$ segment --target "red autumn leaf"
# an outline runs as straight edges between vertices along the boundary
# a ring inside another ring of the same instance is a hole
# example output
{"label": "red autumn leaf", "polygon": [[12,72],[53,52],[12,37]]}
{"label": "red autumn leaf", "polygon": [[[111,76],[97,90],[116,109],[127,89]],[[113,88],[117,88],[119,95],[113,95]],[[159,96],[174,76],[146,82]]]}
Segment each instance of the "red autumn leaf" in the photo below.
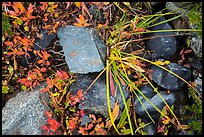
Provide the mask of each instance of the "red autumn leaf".
{"label": "red autumn leaf", "polygon": [[187,50],[182,54],[187,54],[192,53],[192,50]]}
{"label": "red autumn leaf", "polygon": [[52,117],[52,113],[47,111],[46,109],[44,112],[47,117],[50,118]]}
{"label": "red autumn leaf", "polygon": [[60,79],[67,79],[69,77],[67,73],[61,70],[57,70],[57,74]]}
{"label": "red autumn leaf", "polygon": [[47,92],[49,89],[49,87],[47,87],[43,89],[42,88],[41,92]]}
{"label": "red autumn leaf", "polygon": [[40,10],[41,8],[44,12],[48,7],[48,3],[46,2],[41,2],[39,3],[43,5],[40,6]]}
{"label": "red autumn leaf", "polygon": [[69,128],[71,131],[76,128],[76,125],[73,120],[70,119],[69,122]]}
{"label": "red autumn leaf", "polygon": [[49,88],[52,88],[53,86],[53,81],[48,78],[50,77],[47,77],[46,80],[47,83]]}
{"label": "red autumn leaf", "polygon": [[28,12],[31,13],[33,12],[33,8],[34,6],[30,3],[28,8],[27,9]]}
{"label": "red autumn leaf", "polygon": [[13,42],[7,41],[3,43],[7,46],[13,46]]}
{"label": "red autumn leaf", "polygon": [[23,84],[27,83],[27,78],[21,78],[23,79],[20,79],[17,81]]}
{"label": "red autumn leaf", "polygon": [[77,98],[82,99],[83,98],[83,94],[82,89],[79,89],[77,93]]}
{"label": "red autumn leaf", "polygon": [[12,6],[11,2],[3,2],[2,5],[2,7],[7,6],[9,7]]}
{"label": "red autumn leaf", "polygon": [[51,128],[50,129],[54,132],[58,129],[58,126],[57,125],[53,125],[49,127]]}
{"label": "red autumn leaf", "polygon": [[80,115],[83,117],[85,114],[83,109],[80,110]]}
{"label": "red autumn leaf", "polygon": [[165,127],[165,125],[164,125],[160,127],[159,128],[157,132],[158,133],[163,132]]}
{"label": "red autumn leaf", "polygon": [[88,128],[88,130],[92,128],[94,126],[92,125],[94,124],[90,123],[87,128]]}
{"label": "red autumn leaf", "polygon": [[110,76],[110,85],[111,95],[114,96],[115,94],[115,90],[114,83],[112,75],[112,74],[111,70],[109,74]]}
{"label": "red autumn leaf", "polygon": [[22,51],[18,51],[15,53],[19,56],[24,55],[26,53]]}
{"label": "red autumn leaf", "polygon": [[184,51],[184,48],[180,51],[180,55],[182,55]]}
{"label": "red autumn leaf", "polygon": [[48,69],[44,68],[41,68],[40,71],[42,72],[44,72]]}
{"label": "red autumn leaf", "polygon": [[51,130],[47,127],[49,126],[44,125],[40,127],[42,128],[40,129],[47,130]]}
{"label": "red autumn leaf", "polygon": [[54,132],[59,128],[60,124],[54,119],[48,118],[48,124],[50,125],[50,129]]}
{"label": "red autumn leaf", "polygon": [[63,78],[63,77],[62,73],[58,70],[57,71],[57,76],[58,74],[59,78]]}

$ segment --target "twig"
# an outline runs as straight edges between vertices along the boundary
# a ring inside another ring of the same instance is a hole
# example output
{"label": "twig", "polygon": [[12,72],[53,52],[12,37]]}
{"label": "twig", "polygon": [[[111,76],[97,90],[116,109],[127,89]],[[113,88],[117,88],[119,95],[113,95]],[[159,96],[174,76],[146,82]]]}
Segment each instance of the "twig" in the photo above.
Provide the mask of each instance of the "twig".
{"label": "twig", "polygon": [[[21,29],[17,28],[22,34],[28,38],[28,37]],[[33,43],[37,46],[42,50],[43,50],[40,46],[40,45],[34,42]]]}
{"label": "twig", "polygon": [[57,52],[52,50],[53,49],[49,50],[48,52],[53,52],[51,53],[57,54],[63,56],[65,55],[59,52],[63,52],[61,51]]}
{"label": "twig", "polygon": [[62,63],[55,66],[58,67],[66,64],[66,62]]}

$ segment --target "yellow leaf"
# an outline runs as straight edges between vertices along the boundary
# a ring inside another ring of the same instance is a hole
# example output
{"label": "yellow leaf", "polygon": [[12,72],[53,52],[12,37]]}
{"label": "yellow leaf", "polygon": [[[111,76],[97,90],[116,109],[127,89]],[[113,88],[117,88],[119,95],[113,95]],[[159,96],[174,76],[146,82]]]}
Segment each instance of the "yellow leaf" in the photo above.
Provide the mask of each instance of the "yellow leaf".
{"label": "yellow leaf", "polygon": [[60,82],[58,82],[54,84],[57,88],[59,90],[63,89],[62,88]]}
{"label": "yellow leaf", "polygon": [[17,70],[17,62],[14,56],[14,70]]}
{"label": "yellow leaf", "polygon": [[134,64],[128,63],[129,62],[124,62],[124,64],[128,65],[130,67],[139,72],[145,72],[141,67]]}
{"label": "yellow leaf", "polygon": [[[115,121],[119,114],[119,105],[118,100],[117,100],[113,109],[112,114],[114,121]],[[109,130],[111,128],[112,124],[112,122],[109,127]]]}
{"label": "yellow leaf", "polygon": [[163,120],[162,123],[166,125],[167,124],[169,123],[169,119],[165,119],[167,120]]}
{"label": "yellow leaf", "polygon": [[158,61],[153,62],[153,64],[158,65],[167,65],[171,62],[169,61],[165,61],[163,62],[158,60]]}
{"label": "yellow leaf", "polygon": [[54,2],[48,2],[48,5],[50,5],[54,4]]}
{"label": "yellow leaf", "polygon": [[122,3],[129,7],[130,5],[130,3],[128,2],[124,2]]}
{"label": "yellow leaf", "polygon": [[118,100],[115,104],[112,114],[114,118],[114,120],[118,117],[119,113],[119,105]]}
{"label": "yellow leaf", "polygon": [[29,31],[29,30],[28,26],[25,26],[24,29],[25,31]]}
{"label": "yellow leaf", "polygon": [[16,18],[13,22],[14,25],[18,25],[16,24],[21,25],[23,24],[23,22],[20,18]]}
{"label": "yellow leaf", "polygon": [[80,2],[75,2],[75,4],[79,9],[81,4],[80,3]]}
{"label": "yellow leaf", "polygon": [[103,25],[102,24],[98,24],[98,27],[99,29],[103,27]]}

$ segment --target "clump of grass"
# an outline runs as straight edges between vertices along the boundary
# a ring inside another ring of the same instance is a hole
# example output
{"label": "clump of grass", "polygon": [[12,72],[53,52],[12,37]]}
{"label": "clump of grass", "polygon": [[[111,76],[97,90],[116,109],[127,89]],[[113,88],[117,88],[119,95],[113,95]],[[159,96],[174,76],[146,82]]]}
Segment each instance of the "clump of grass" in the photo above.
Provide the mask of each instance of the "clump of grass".
{"label": "clump of grass", "polygon": [[[122,134],[122,131],[118,125],[117,128],[114,122],[113,117],[111,113],[110,103],[109,96],[110,98],[109,91],[109,71],[111,71],[114,79],[116,83],[119,87],[123,102],[125,107],[123,115],[121,115],[120,120],[124,121],[124,117],[126,117],[129,124],[129,129],[125,130],[130,132],[129,133],[133,135],[135,130],[131,122],[128,104],[124,97],[124,94],[121,87],[120,81],[121,79],[130,87],[130,91],[133,92],[136,97],[140,102],[143,107],[146,111],[148,116],[149,116],[153,123],[155,123],[151,116],[144,107],[142,103],[138,97],[138,94],[140,94],[144,97],[146,101],[152,105],[161,115],[167,119],[170,118],[166,115],[159,109],[140,91],[138,87],[144,84],[136,84],[128,77],[129,69],[141,74],[143,79],[145,79],[145,82],[149,83],[157,94],[158,94],[165,104],[175,119],[177,123],[178,129],[183,129],[183,128],[173,111],[160,94],[157,89],[153,85],[141,67],[134,63],[136,59],[137,59],[150,64],[151,65],[156,65],[161,68],[177,77],[189,85],[189,87],[193,88],[193,92],[198,93],[192,86],[192,85],[176,74],[170,71],[161,65],[156,64],[156,63],[136,55],[126,53],[122,52],[123,49],[136,39],[139,41],[143,41],[140,38],[142,34],[147,33],[151,33],[173,31],[200,31],[202,30],[193,29],[161,30],[151,31],[147,29],[160,24],[162,24],[180,17],[182,15],[179,15],[170,19],[151,25],[153,22],[162,16],[168,15],[174,13],[166,13],[162,14],[160,13],[153,15],[139,16],[135,15],[133,19],[127,21],[127,14],[122,10],[123,14],[122,17],[113,27],[109,28],[111,31],[108,39],[106,43],[109,49],[109,56],[106,62],[106,71],[107,99],[108,109],[111,121],[114,128],[118,134]],[[128,35],[132,35],[131,39],[126,38]],[[139,32],[138,28],[141,28]]]}

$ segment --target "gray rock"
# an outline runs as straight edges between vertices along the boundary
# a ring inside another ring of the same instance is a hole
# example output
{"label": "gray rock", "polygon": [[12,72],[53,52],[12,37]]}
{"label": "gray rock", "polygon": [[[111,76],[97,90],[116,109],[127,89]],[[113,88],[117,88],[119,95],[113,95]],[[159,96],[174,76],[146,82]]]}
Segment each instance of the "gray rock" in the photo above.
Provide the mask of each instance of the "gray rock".
{"label": "gray rock", "polygon": [[95,29],[83,28],[78,27],[74,26],[65,26],[67,27],[58,29],[57,34],[60,39],[60,44],[63,48],[65,59],[68,65],[71,72],[85,74],[91,72],[97,72],[101,71],[104,67],[103,59],[104,60],[105,60],[106,50],[104,51],[106,48],[102,40],[99,39],[97,33]]}
{"label": "gray rock", "polygon": [[41,94],[45,100],[48,102],[49,98],[48,94],[42,93],[39,91],[45,87],[45,84],[42,84],[42,86],[36,88],[30,91],[23,92],[23,91],[18,93],[17,95],[9,100],[8,101],[5,106],[2,110],[2,134],[5,135],[39,135],[43,133],[41,127],[42,125],[46,124],[47,120],[47,119],[44,115],[44,110],[48,109],[47,108],[41,100],[41,96],[40,98]]}
{"label": "gray rock", "polygon": [[56,34],[52,33],[49,35],[48,34],[48,30],[46,30],[42,29],[40,34],[42,35],[42,38],[36,38],[35,41],[36,44],[34,44],[34,49],[37,50],[45,49],[47,47],[51,45],[51,43],[56,36]]}
{"label": "gray rock", "polygon": [[[151,39],[147,42],[146,49],[152,51],[151,57],[155,59],[161,58],[165,59],[169,59],[175,53],[177,49],[177,41],[175,37],[171,36],[164,36],[167,35],[174,35],[174,33],[172,32],[158,32],[160,33],[149,34],[148,37],[157,37],[159,38],[155,38]],[[165,24],[162,24],[152,27],[151,30],[170,30],[172,29],[170,25],[167,23],[163,23]],[[160,18],[154,22],[154,24],[158,23],[165,20],[165,19],[166,18],[162,17]]]}
{"label": "gray rock", "polygon": [[[142,130],[148,134],[146,135],[154,135],[155,134],[157,129],[156,124],[152,123],[148,125],[143,128]],[[146,124],[147,124],[151,122],[151,120],[147,119],[144,117],[143,116],[142,121]]]}
{"label": "gray rock", "polygon": [[202,95],[202,74],[195,70],[193,70],[193,74],[195,78],[194,82],[196,85],[196,87],[195,87],[200,94]]}
{"label": "gray rock", "polygon": [[[185,5],[185,3],[177,2],[166,2],[166,9],[171,12],[173,12],[177,14],[184,14],[184,16],[186,16],[188,12],[189,11],[185,8],[182,7],[187,6],[187,2]],[[189,7],[189,4],[188,5]]]}
{"label": "gray rock", "polygon": [[[152,80],[158,84],[160,86],[166,89],[173,90],[171,91],[178,90],[185,84],[182,80],[181,80],[172,74],[154,65],[151,67],[152,73]],[[175,73],[181,77],[186,80],[189,80],[191,76],[191,74],[190,70],[186,68],[175,63],[171,63],[165,66],[164,67],[169,70]]]}
{"label": "gray rock", "polygon": [[198,59],[202,60],[202,37],[201,39],[198,35],[194,35],[194,36],[190,38],[190,46],[194,53]]}
{"label": "gray rock", "polygon": [[[147,99],[143,98],[138,92],[138,95],[141,100],[144,107],[143,109],[141,104],[136,97],[135,101],[136,100],[134,104],[135,104],[135,111],[138,115],[143,116],[147,118],[149,118],[147,114],[146,115],[145,107],[153,119],[158,119],[160,117],[160,113],[150,104],[145,100]],[[141,88],[140,90],[157,108],[161,110],[163,109],[165,105],[161,98],[160,97],[156,92],[155,93],[153,89],[150,85],[146,85],[142,87]],[[160,91],[161,96],[162,96],[169,106],[173,105],[175,101],[175,94],[173,92],[168,95],[167,95],[165,91]]]}
{"label": "gray rock", "polygon": [[[83,109],[88,113],[102,114],[103,116],[107,117],[109,116],[108,113],[106,97],[106,90],[105,75],[102,75],[93,85],[86,93],[84,92],[89,86],[97,76],[100,73],[94,73],[90,74],[91,73],[84,75],[78,75],[74,84],[70,86],[70,92],[71,90],[72,94],[76,94],[76,93],[79,89],[83,89],[84,96],[84,100],[79,104],[79,108],[82,109]],[[116,92],[115,91],[115,96],[111,96],[111,93],[110,96],[110,101],[111,107],[113,110],[116,100],[118,100],[120,106],[120,110],[121,112],[124,106],[120,92],[118,86],[115,86]],[[126,91],[126,90],[125,86],[122,86],[123,91],[126,99],[128,98],[130,92]]]}
{"label": "gray rock", "polygon": [[82,118],[81,124],[82,126],[87,124],[88,123],[92,121],[93,120],[86,115],[85,114]]}
{"label": "gray rock", "polygon": [[[188,15],[191,10],[191,9],[195,7],[195,2],[184,3],[178,2],[166,2],[166,7],[168,11],[173,12],[177,14],[182,14],[181,18],[182,18],[187,21],[186,22],[191,29],[195,29],[198,27],[194,24],[192,24],[187,20],[189,20],[189,16]],[[198,56],[198,59],[202,60],[202,38],[199,37],[197,32],[192,32],[193,36],[189,36],[190,40],[190,46],[194,52],[196,56],[197,58]],[[182,23],[177,24],[179,25]]]}

